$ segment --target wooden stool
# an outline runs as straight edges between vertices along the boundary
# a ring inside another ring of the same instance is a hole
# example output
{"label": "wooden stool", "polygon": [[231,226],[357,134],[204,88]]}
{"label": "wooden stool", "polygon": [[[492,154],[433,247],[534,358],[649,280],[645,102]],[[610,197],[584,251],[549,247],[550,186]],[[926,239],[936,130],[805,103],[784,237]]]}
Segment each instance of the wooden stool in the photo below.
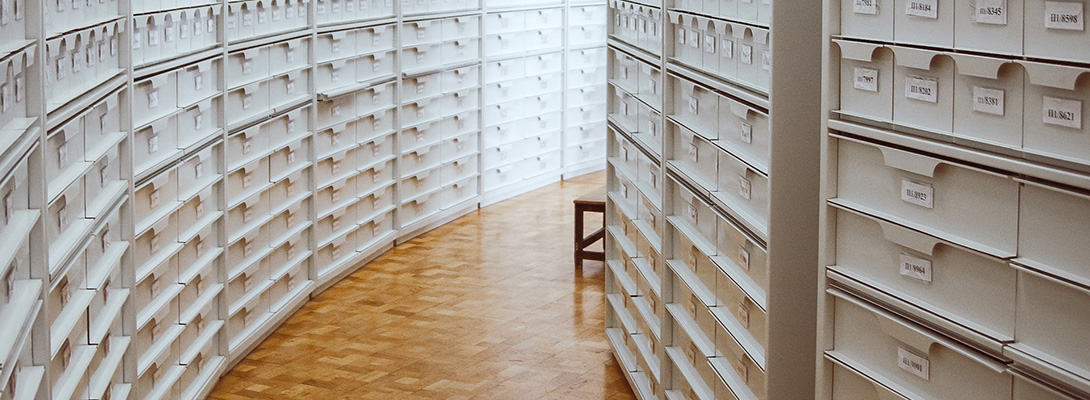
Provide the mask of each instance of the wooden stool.
{"label": "wooden stool", "polygon": [[[583,265],[583,261],[588,259],[592,260],[605,261],[605,254],[601,251],[590,251],[586,249],[596,242],[603,239],[605,234],[605,217],[604,219],[606,192],[604,186],[574,200],[575,216],[575,233],[574,238],[575,244],[574,255],[575,267],[581,269]],[[603,226],[588,236],[584,236],[584,214],[588,212],[594,212],[603,214]]]}

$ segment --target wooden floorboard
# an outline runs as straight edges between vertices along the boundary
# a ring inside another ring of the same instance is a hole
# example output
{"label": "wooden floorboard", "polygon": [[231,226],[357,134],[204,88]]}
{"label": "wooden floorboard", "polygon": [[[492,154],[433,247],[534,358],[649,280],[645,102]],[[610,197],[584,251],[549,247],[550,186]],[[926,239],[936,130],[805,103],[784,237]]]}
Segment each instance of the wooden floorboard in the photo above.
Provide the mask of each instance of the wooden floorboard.
{"label": "wooden floorboard", "polygon": [[[221,380],[210,396],[215,399],[634,399],[604,336],[603,263],[588,260],[581,272],[573,269],[573,200],[605,183],[604,173],[595,173],[557,184],[479,210],[399,246],[327,290],[300,309]],[[601,218],[588,217],[587,227],[601,226]]]}

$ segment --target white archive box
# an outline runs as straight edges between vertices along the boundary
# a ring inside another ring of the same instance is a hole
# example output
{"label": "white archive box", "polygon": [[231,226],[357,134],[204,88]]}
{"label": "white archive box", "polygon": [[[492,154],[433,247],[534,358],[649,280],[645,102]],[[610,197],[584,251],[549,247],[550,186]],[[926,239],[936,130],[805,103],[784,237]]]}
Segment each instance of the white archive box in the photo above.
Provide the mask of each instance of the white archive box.
{"label": "white archive box", "polygon": [[287,235],[279,244],[274,244],[274,249],[268,258],[270,263],[272,278],[275,280],[281,275],[289,269],[294,269],[296,265],[301,264],[305,265],[307,262],[299,263],[300,258],[305,258],[309,256],[309,252],[308,243],[310,239],[310,231],[304,230]]}
{"label": "white archive box", "polygon": [[320,248],[315,252],[313,261],[317,268],[317,278],[321,279],[332,273],[338,271],[342,264],[355,256],[357,243],[356,236],[356,231],[351,231],[345,235],[337,238],[324,244],[319,244]]}
{"label": "white archive box", "polygon": [[475,38],[480,36],[480,17],[473,15],[446,18],[441,21],[441,37],[445,40],[456,39]]}
{"label": "white archive box", "polygon": [[510,164],[523,158],[521,142],[517,141],[494,147],[484,149],[481,153],[481,162],[484,169],[489,169]]}
{"label": "white archive box", "polygon": [[270,181],[276,181],[288,174],[299,170],[309,164],[309,145],[310,141],[305,139],[300,139],[293,143],[289,143],[274,150],[272,155],[270,155]]}
{"label": "white archive box", "polygon": [[278,75],[272,78],[269,85],[269,93],[270,99],[269,104],[274,110],[278,109],[282,106],[287,106],[308,99],[312,91],[310,84],[310,68],[306,68]]}
{"label": "white archive box", "polygon": [[[716,250],[694,232],[686,232],[685,226],[678,226],[668,230],[673,234],[673,259],[667,261],[673,270],[681,276],[686,276],[687,286],[699,288],[695,289],[704,297],[703,303],[713,305],[719,304],[715,298],[716,281],[720,275],[719,269],[712,258]],[[686,235],[695,235],[698,239],[693,239]],[[681,271],[682,268],[687,268],[689,272]]]}
{"label": "white archive box", "polygon": [[438,190],[433,192],[421,195],[403,202],[398,211],[400,225],[404,228],[421,221],[441,211],[442,209],[441,194]]}
{"label": "white archive box", "polygon": [[361,224],[359,229],[355,232],[356,248],[358,252],[365,252],[379,244],[378,240],[387,235],[396,232],[394,224],[395,210],[390,211],[379,215],[370,220],[365,223]]}
{"label": "white archive box", "polygon": [[540,44],[531,36],[535,31],[524,31],[519,32],[492,34],[486,34],[483,39],[484,41],[484,53],[491,57],[502,56],[514,56],[523,53],[529,49],[538,49]]}
{"label": "white archive box", "polygon": [[560,28],[549,28],[523,32],[521,39],[525,44],[529,43],[528,51],[540,51],[554,49],[558,51],[563,50],[563,45],[564,29]]}
{"label": "white archive box", "polygon": [[565,114],[566,126],[571,127],[605,121],[607,116],[606,105],[602,103],[578,107],[571,107],[567,109]]}
{"label": "white archive box", "polygon": [[899,46],[891,46],[895,55],[894,84],[893,120],[901,124],[943,132],[951,132],[954,116],[954,92],[955,65],[951,58],[940,52]]}
{"label": "white archive box", "polygon": [[158,259],[170,258],[177,249],[179,236],[177,216],[173,213],[163,217],[145,230],[137,233],[132,245],[133,255],[133,262],[136,267],[137,271],[145,271],[149,268],[154,268]]}
{"label": "white archive box", "polygon": [[468,67],[446,70],[442,72],[441,83],[441,88],[444,93],[459,91],[478,87],[480,83],[480,78],[479,74],[480,70],[480,66],[468,66]]}
{"label": "white archive box", "polygon": [[532,156],[557,151],[563,148],[562,138],[563,138],[562,132],[558,131],[553,131],[526,137],[521,143],[524,149],[524,156]]}
{"label": "white archive box", "polygon": [[[218,208],[215,204],[217,190],[215,186],[210,186],[203,191],[186,200],[182,208],[176,212],[177,218],[181,223],[179,230],[179,242],[189,245],[194,238],[205,233],[209,226],[216,225],[219,215]],[[186,249],[182,248],[180,255],[185,256]],[[185,268],[192,264],[183,264]],[[181,261],[194,261],[185,259]]]}
{"label": "white archive box", "polygon": [[270,150],[269,136],[267,129],[262,129],[262,125],[256,125],[235,133],[227,138],[226,153],[226,157],[231,161],[227,166],[228,170],[232,170],[249,163],[259,158],[267,156]]}
{"label": "white archive box", "polygon": [[894,9],[894,40],[900,43],[947,48],[954,47],[954,21],[955,17],[954,2],[950,1],[910,0],[895,0]]}
{"label": "white archive box", "polygon": [[426,44],[410,47],[401,47],[401,56],[399,60],[402,71],[429,71],[438,70],[442,64],[442,44]]}
{"label": "white archive box", "polygon": [[607,101],[608,91],[607,85],[596,85],[577,88],[571,88],[567,89],[567,107],[583,107],[595,104],[604,103]]}
{"label": "white archive box", "polygon": [[717,139],[719,95],[710,89],[676,77],[670,77],[674,82],[674,92],[673,97],[675,109],[669,115],[706,139]]}
{"label": "white archive box", "polygon": [[325,62],[339,59],[352,57],[358,55],[356,39],[357,34],[357,30],[344,30],[318,34],[317,39],[315,53],[317,62]]}
{"label": "white archive box", "polygon": [[481,103],[479,90],[475,88],[458,92],[454,92],[443,95],[441,102],[441,115],[445,118],[463,114],[469,112],[474,112],[480,108]]}
{"label": "white archive box", "polygon": [[119,104],[121,92],[119,91],[110,94],[98,102],[87,112],[83,114],[84,123],[83,125],[85,154],[97,153],[94,149],[102,147],[104,141],[109,141],[111,136],[115,136],[118,132],[122,132],[121,110]]}
{"label": "white archive box", "polygon": [[403,153],[423,147],[429,147],[440,143],[441,137],[439,122],[436,121],[407,128],[403,128],[398,137],[399,148]]}
{"label": "white archive box", "polygon": [[[75,246],[77,238],[71,236],[91,223],[85,219],[85,199],[82,180],[76,180],[57,197],[50,202],[45,216],[46,228],[46,236],[51,248],[50,253],[54,253],[53,249],[67,248]],[[59,261],[51,259],[51,264]]]}
{"label": "white archive box", "polygon": [[478,177],[473,177],[467,178],[444,187],[441,194],[441,199],[442,209],[446,210],[458,205],[478,195]]}
{"label": "white archive box", "polygon": [[640,63],[639,67],[637,97],[658,110],[662,110],[663,78],[661,72],[657,67],[648,64]]}
{"label": "white archive box", "polygon": [[351,86],[357,83],[356,77],[358,75],[357,60],[353,58],[345,58],[319,64],[316,68],[316,88],[318,92],[322,92],[331,91],[343,87]]}
{"label": "white archive box", "polygon": [[308,226],[311,222],[303,216],[306,214],[310,199],[304,198],[296,202],[274,208],[274,210],[281,209],[283,211],[273,211],[277,212],[267,224],[267,226],[270,230],[274,244],[283,240],[288,236],[298,232]]}
{"label": "white archive box", "polygon": [[179,149],[187,149],[207,139],[222,129],[220,122],[220,106],[224,97],[218,96],[197,103],[183,110],[178,116],[178,128],[180,132],[177,145]]}
{"label": "white archive box", "polygon": [[388,108],[395,104],[395,93],[396,82],[389,82],[377,85],[355,92],[355,115],[368,115],[380,110]]}
{"label": "white archive box", "polygon": [[1021,147],[1023,136],[1023,90],[1025,82],[1024,69],[1009,60],[964,54],[951,54],[957,65],[957,74],[954,78],[953,134],[1013,148]]}
{"label": "white archive box", "polygon": [[385,50],[369,54],[362,55],[356,58],[356,81],[361,82],[365,82],[393,75],[397,73],[395,64],[396,54],[396,50]]}
{"label": "white archive box", "polygon": [[229,172],[226,179],[227,201],[229,205],[233,205],[254,194],[265,190],[270,184],[269,173],[270,173],[268,157],[262,157]]}
{"label": "white archive box", "polygon": [[297,108],[280,115],[263,124],[270,130],[268,132],[270,143],[274,146],[292,142],[310,135],[309,129],[310,113],[310,106],[308,105],[303,107]]}
{"label": "white archive box", "polygon": [[891,296],[907,304],[900,311],[925,321],[936,315],[961,327],[965,327],[996,342],[1010,342],[1015,335],[1016,270],[1006,262],[924,234],[884,221],[842,209],[836,211],[837,232],[836,237],[837,258],[835,266],[828,269],[860,283],[882,296]]}
{"label": "white archive box", "polygon": [[319,187],[317,191],[314,195],[314,206],[316,211],[320,214],[329,212],[337,208],[342,207],[355,201],[357,197],[356,187],[358,179],[354,176],[333,183],[323,187]]}
{"label": "white archive box", "polygon": [[894,112],[894,98],[900,85],[894,78],[894,54],[890,48],[875,44],[843,40],[833,40],[839,47],[841,56],[840,67],[840,112],[882,121],[892,121]]}
{"label": "white archive box", "polygon": [[[720,149],[706,139],[681,126],[674,125],[672,130],[674,134],[672,139],[673,147],[666,157],[669,162],[696,184],[703,188],[712,191],[718,190],[718,166]],[[631,158],[636,159],[634,153]]]}
{"label": "white archive box", "polygon": [[481,42],[479,38],[465,38],[443,42],[441,49],[441,60],[444,65],[460,64],[476,60],[480,58],[480,50]]}
{"label": "white archive box", "polygon": [[299,293],[294,292],[308,283],[308,274],[309,262],[302,260],[291,265],[280,273],[272,277],[274,283],[268,290],[271,303],[271,312],[278,312],[290,302],[298,298]]}
{"label": "white archive box", "polygon": [[10,210],[10,212],[0,213],[0,233],[5,233],[12,223],[16,213],[29,209],[30,188],[29,187],[29,167],[28,158],[22,158],[0,182],[0,200],[3,204],[4,210]]}
{"label": "white archive box", "polygon": [[[202,227],[198,227],[192,237],[182,238],[183,247],[179,250],[177,258],[178,262],[179,276],[188,278],[186,279],[179,278],[178,283],[188,284],[192,280],[203,277],[208,280],[205,284],[213,283],[217,278],[209,275],[215,272],[214,263],[207,256],[216,252],[212,250],[218,250],[219,226],[218,220],[213,222]],[[187,305],[192,304],[191,300],[181,302]]]}
{"label": "white archive box", "polygon": [[394,166],[395,162],[392,158],[361,169],[356,181],[356,195],[359,196],[368,194],[381,187],[394,183]]}
{"label": "white archive box", "polygon": [[720,112],[718,137],[717,144],[746,163],[766,173],[770,162],[771,144],[771,136],[768,113],[728,97],[720,97],[719,108]]}
{"label": "white archive box", "polygon": [[398,185],[399,192],[402,199],[412,199],[434,192],[442,187],[439,167],[431,169],[419,172],[402,178]]}
{"label": "white archive box", "polygon": [[838,142],[839,161],[838,180],[838,197],[831,202],[882,218],[966,247],[1002,258],[1015,255],[1017,236],[1019,186],[1011,177],[953,162],[946,161],[920,154],[878,145],[842,138]]}
{"label": "white archive box", "polygon": [[356,158],[357,150],[355,148],[335,153],[327,157],[322,158],[316,161],[314,167],[314,178],[317,185],[322,186],[348,177],[355,174],[358,166]]}
{"label": "white archive box", "polygon": [[639,119],[638,115],[639,105],[639,101],[632,95],[611,85],[610,95],[613,100],[609,102],[610,106],[609,115],[619,126],[629,132],[636,132],[639,128],[638,123]]}
{"label": "white archive box", "polygon": [[404,22],[401,32],[401,43],[405,46],[414,46],[424,44],[440,43],[444,40],[442,29],[442,20],[432,20],[427,19],[415,21]]}
{"label": "white archive box", "polygon": [[901,396],[921,396],[929,398],[954,397],[972,399],[1010,398],[1012,394],[1012,377],[1001,363],[983,354],[944,336],[872,306],[838,291],[832,291],[835,325],[851,329],[837,329],[833,338],[833,348],[825,354],[854,369],[867,371],[871,378],[884,386],[906,391]]}
{"label": "white archive box", "polygon": [[601,161],[606,156],[606,145],[605,140],[599,140],[565,147],[564,156],[566,165],[575,165],[592,161]]}
{"label": "white archive box", "polygon": [[532,179],[550,173],[559,173],[563,165],[563,157],[562,150],[559,149],[554,151],[530,156],[518,162],[521,164],[519,168],[522,170],[524,179]]}
{"label": "white archive box", "polygon": [[840,0],[840,23],[841,35],[847,38],[864,39],[890,42],[894,41],[894,21],[896,13],[902,10],[894,7],[895,0],[876,0],[870,1]]}
{"label": "white archive box", "polygon": [[0,86],[4,86],[0,91],[0,129],[5,129],[13,122],[27,117],[28,113],[26,97],[27,79],[28,68],[32,67],[37,62],[36,58],[37,46],[32,45],[22,50],[9,54],[0,57]]}
{"label": "white archive box", "polygon": [[395,27],[392,23],[387,25],[380,25],[362,28],[355,31],[356,39],[356,54],[366,54],[384,50],[393,50],[396,48],[395,43]]}
{"label": "white archive box", "polygon": [[964,5],[957,7],[953,10],[954,14],[953,44],[955,48],[974,51],[980,51],[1008,55],[1023,55],[1024,31],[1024,26],[1027,22],[1024,18],[1024,0],[1008,0],[1003,2],[981,3]]}
{"label": "white archive box", "polygon": [[317,101],[317,125],[319,128],[331,126],[352,121],[359,115],[356,111],[356,97],[355,92],[331,98]]}
{"label": "white archive box", "polygon": [[366,194],[361,196],[356,204],[357,220],[358,224],[364,225],[380,214],[390,210],[394,209],[396,198],[393,184],[387,186],[381,187]]}
{"label": "white archive box", "polygon": [[232,52],[227,55],[227,82],[229,88],[236,88],[248,84],[264,80],[271,76],[271,71],[270,48],[266,46]]}
{"label": "white archive box", "polygon": [[1087,229],[1085,224],[1087,212],[1090,208],[1090,196],[1084,193],[1071,191],[1056,187],[1026,181],[1022,186],[1019,213],[1019,230],[1018,257],[1013,261],[1061,278],[1090,288],[1090,268],[1082,261],[1087,252],[1084,246],[1080,246],[1079,241],[1068,238],[1077,237]]}
{"label": "white archive box", "polygon": [[569,42],[569,46],[574,47],[583,47],[597,45],[606,42],[606,26],[604,25],[594,25],[572,26],[568,27]]}
{"label": "white archive box", "polygon": [[524,29],[529,30],[559,28],[563,26],[563,20],[564,8],[541,8],[537,9],[524,11]]}
{"label": "white archive box", "polygon": [[168,213],[172,212],[180,206],[179,202],[178,171],[175,167],[151,178],[144,184],[136,188],[134,194],[133,215],[136,231],[142,231]]}
{"label": "white archive box", "polygon": [[356,146],[357,144],[355,139],[357,126],[361,126],[359,121],[353,121],[353,122],[338,124],[325,129],[320,129],[313,137],[316,157],[323,158],[329,156],[335,153],[346,151]]}
{"label": "white archive box", "polygon": [[1024,51],[1026,56],[1037,58],[1045,58],[1084,63],[1090,61],[1090,34],[1086,29],[1085,19],[1087,3],[1080,0],[1071,0],[1067,1],[1026,1],[1024,17]]}
{"label": "white archive box", "polygon": [[577,50],[569,50],[567,54],[568,66],[568,70],[577,70],[603,66],[607,65],[607,47],[596,47]]}
{"label": "white archive box", "polygon": [[712,20],[691,14],[679,13],[670,11],[669,16],[669,22],[672,23],[674,43],[672,56],[682,63],[699,68],[703,66],[702,35],[705,31],[713,31]]}
{"label": "white archive box", "polygon": [[663,193],[663,173],[658,161],[639,152],[637,159],[638,168],[636,181],[640,188],[641,192],[645,193],[655,208],[661,209],[661,201]]}
{"label": "white archive box", "polygon": [[394,133],[382,136],[375,137],[360,144],[357,153],[357,164],[360,169],[366,168],[380,160],[386,160],[394,157],[397,152],[394,143]]}
{"label": "white archive box", "polygon": [[210,147],[200,151],[182,162],[178,167],[179,183],[179,200],[185,200],[191,198],[193,194],[203,191],[212,183],[219,180],[218,164],[219,156],[218,148]]}
{"label": "white archive box", "polygon": [[356,203],[352,203],[324,214],[320,214],[314,224],[313,232],[318,242],[322,243],[336,238],[342,236],[352,230],[356,229],[357,216],[356,211]]}
{"label": "white archive box", "polygon": [[134,83],[134,92],[136,96],[134,103],[133,115],[137,118],[132,122],[136,126],[141,126],[176,112],[179,106],[179,91],[178,74],[175,70],[148,78]]}
{"label": "white archive box", "polygon": [[54,179],[53,187],[49,194],[54,197],[58,189],[54,189],[58,183],[70,182],[78,178],[79,174],[87,167],[84,154],[85,149],[84,118],[76,117],[66,123],[49,134],[46,139],[44,159],[46,174]]}
{"label": "white archive box", "polygon": [[523,109],[524,113],[531,116],[546,115],[546,114],[553,115],[563,110],[563,94],[559,91],[544,94],[531,96],[524,99]]}
{"label": "white archive box", "polygon": [[525,76],[526,66],[526,58],[514,58],[509,60],[491,61],[484,63],[484,84],[494,83],[509,80],[521,78]]}
{"label": "white archive box", "polygon": [[522,87],[525,91],[525,97],[530,97],[545,94],[561,92],[564,88],[563,72],[556,72],[547,74],[533,75],[529,75],[525,78],[526,84]]}
{"label": "white archive box", "polygon": [[227,123],[229,126],[243,123],[263,115],[271,110],[271,102],[272,98],[271,93],[271,80],[266,80],[248,84],[248,85],[233,89],[227,93]]}
{"label": "white archive box", "polygon": [[484,26],[484,33],[491,35],[494,34],[519,32],[525,29],[526,18],[525,13],[518,11],[510,11],[508,12],[503,12],[489,13],[485,15]]}
{"label": "white archive box", "polygon": [[441,163],[441,145],[437,143],[430,146],[426,146],[411,150],[402,153],[399,166],[402,177],[408,176],[419,172],[439,166]]}
{"label": "white archive box", "polygon": [[267,292],[263,291],[246,299],[246,302],[229,310],[232,311],[226,319],[226,328],[225,332],[229,341],[231,350],[238,351],[237,347],[257,332],[256,330],[263,326],[268,320],[270,313],[271,306]]}
{"label": "white archive box", "polygon": [[245,234],[250,231],[262,225],[268,220],[270,212],[270,207],[267,192],[261,192],[251,196],[232,206],[227,211],[226,225],[229,227],[227,231],[229,237],[233,239]]}
{"label": "white archive box", "polygon": [[504,166],[493,168],[483,169],[481,181],[482,187],[482,192],[487,192],[496,190],[521,181],[521,173],[516,164],[509,164]]}
{"label": "white archive box", "polygon": [[[226,276],[228,280],[233,280],[248,270],[253,274],[259,274],[263,268],[259,264],[270,251],[270,236],[269,229],[265,226],[259,226],[233,240],[227,245],[226,258],[228,269]],[[230,283],[228,287],[229,306],[233,306],[238,297],[232,294],[233,290]]]}
{"label": "white archive box", "polygon": [[480,113],[476,111],[471,111],[455,115],[445,117],[441,124],[442,134],[444,138],[448,138],[472,132],[477,132],[480,128]]}
{"label": "white archive box", "polygon": [[389,108],[366,115],[361,116],[355,123],[356,142],[360,143],[364,143],[378,137],[386,135],[395,132],[394,123],[394,116],[396,112],[396,108]]}
{"label": "white archive box", "polygon": [[477,174],[478,162],[478,156],[472,155],[442,164],[441,177],[444,184],[448,184],[462,180]]}
{"label": "white archive box", "polygon": [[692,240],[702,240],[706,243],[713,243],[717,235],[717,226],[721,219],[709,205],[680,184],[672,180],[667,186],[669,194],[672,198],[673,210],[664,210],[673,225],[679,228],[689,229],[691,233],[687,233]]}
{"label": "white archive box", "polygon": [[607,20],[607,7],[604,5],[594,5],[570,6],[568,10],[569,25],[581,26],[588,25],[599,25],[604,24]]}
{"label": "white archive box", "polygon": [[1090,162],[1090,157],[1086,153],[1090,146],[1090,141],[1084,133],[1090,131],[1090,113],[1084,111],[1090,99],[1090,69],[1026,61],[1020,61],[1027,71],[1027,80],[1023,99],[1025,103],[1023,148],[1029,152],[1057,158],[1067,161],[1085,164]]}
{"label": "white archive box", "polygon": [[903,396],[892,391],[882,384],[858,372],[839,363],[833,363],[831,368],[832,390],[832,398],[840,399],[879,400],[904,398]]}
{"label": "white archive box", "polygon": [[522,93],[522,89],[525,78],[489,83],[487,83],[483,86],[484,100],[484,105],[493,105],[523,98]]}
{"label": "white archive box", "polygon": [[742,220],[745,225],[762,237],[767,237],[770,214],[770,183],[769,176],[751,167],[729,153],[719,151],[718,156],[718,188],[711,193],[716,199],[722,202],[729,208],[728,212]]}
{"label": "white archive box", "polygon": [[438,120],[442,117],[441,110],[441,98],[435,97],[434,98],[402,103],[399,116],[400,120],[402,126],[412,126],[420,124],[430,123]]}
{"label": "white archive box", "polygon": [[[177,257],[171,257],[143,276],[139,276],[132,290],[133,301],[140,305],[138,314],[145,314],[149,312],[155,312],[159,304],[170,304],[181,288],[178,284],[179,267],[177,261]],[[168,312],[173,318],[165,317],[158,322],[165,323],[177,323],[177,310],[159,312]],[[172,307],[178,307],[175,303]]]}
{"label": "white archive box", "polygon": [[573,127],[568,127],[565,131],[565,143],[574,144],[579,144],[604,139],[607,131],[606,124],[603,120]]}
{"label": "white archive box", "polygon": [[441,74],[437,72],[429,74],[405,78],[402,79],[400,102],[409,102],[437,96],[442,93],[441,82]]}

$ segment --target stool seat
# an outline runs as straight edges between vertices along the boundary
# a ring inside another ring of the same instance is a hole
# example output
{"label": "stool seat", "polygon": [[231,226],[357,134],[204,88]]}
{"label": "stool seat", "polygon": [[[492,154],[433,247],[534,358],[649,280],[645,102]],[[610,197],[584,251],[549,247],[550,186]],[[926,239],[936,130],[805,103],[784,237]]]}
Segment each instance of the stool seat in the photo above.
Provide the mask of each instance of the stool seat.
{"label": "stool seat", "polygon": [[[597,242],[604,239],[605,231],[605,217],[604,219],[606,194],[605,185],[574,200],[575,218],[575,233],[574,237],[575,241],[574,258],[576,269],[582,269],[583,261],[587,259],[601,261],[605,261],[605,254],[601,251],[591,251],[586,249]],[[584,216],[586,212],[603,213],[602,226],[590,235],[584,236]]]}

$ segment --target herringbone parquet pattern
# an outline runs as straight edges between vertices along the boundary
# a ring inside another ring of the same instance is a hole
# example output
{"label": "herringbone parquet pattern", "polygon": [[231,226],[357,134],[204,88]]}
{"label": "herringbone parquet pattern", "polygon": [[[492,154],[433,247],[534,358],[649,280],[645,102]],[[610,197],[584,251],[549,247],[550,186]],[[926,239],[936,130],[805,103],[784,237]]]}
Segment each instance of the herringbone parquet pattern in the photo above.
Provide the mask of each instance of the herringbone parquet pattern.
{"label": "herringbone parquet pattern", "polygon": [[[482,209],[395,248],[309,302],[222,379],[211,398],[227,400],[256,399],[628,399],[634,398],[604,336],[603,265],[589,260],[581,273],[572,269],[572,200],[604,183],[604,174],[598,173],[561,183]],[[600,226],[600,218],[591,218],[587,227]]]}

